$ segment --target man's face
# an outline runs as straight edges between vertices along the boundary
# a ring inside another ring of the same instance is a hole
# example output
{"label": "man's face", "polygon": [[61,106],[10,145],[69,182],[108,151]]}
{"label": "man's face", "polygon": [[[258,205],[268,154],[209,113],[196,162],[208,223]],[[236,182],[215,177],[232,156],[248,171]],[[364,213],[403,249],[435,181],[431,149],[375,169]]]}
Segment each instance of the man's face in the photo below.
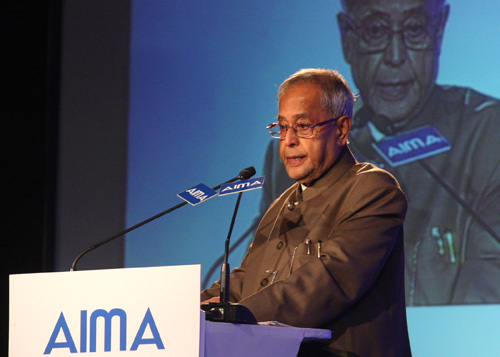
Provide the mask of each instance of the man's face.
{"label": "man's face", "polygon": [[[312,138],[298,138],[292,128],[288,129],[286,137],[280,141],[280,155],[289,176],[298,182],[308,184],[318,178],[332,166],[347,141],[347,134],[342,134],[342,130],[337,127],[341,123],[333,122],[313,129],[314,133]],[[314,125],[327,120],[331,119],[328,112],[322,108],[320,100],[321,91],[318,85],[306,83],[298,83],[290,87],[282,96],[279,105],[278,121],[282,124],[292,125],[296,123],[306,123]],[[346,116],[338,120],[344,121]]]}
{"label": "man's face", "polygon": [[349,14],[341,13],[338,18],[341,29],[344,53],[346,60],[351,66],[353,77],[364,103],[370,105],[375,113],[386,116],[395,123],[404,122],[421,109],[427,100],[437,76],[442,35],[449,11],[448,6],[439,7],[436,0],[354,0],[354,6]]}

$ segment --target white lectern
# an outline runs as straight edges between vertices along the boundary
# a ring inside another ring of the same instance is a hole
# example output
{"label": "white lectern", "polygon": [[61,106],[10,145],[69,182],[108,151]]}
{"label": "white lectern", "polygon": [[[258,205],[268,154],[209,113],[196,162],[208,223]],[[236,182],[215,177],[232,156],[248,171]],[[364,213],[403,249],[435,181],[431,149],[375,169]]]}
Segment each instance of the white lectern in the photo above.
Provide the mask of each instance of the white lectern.
{"label": "white lectern", "polygon": [[83,271],[10,275],[10,314],[9,357],[44,356],[187,356],[225,356],[296,356],[301,340],[330,338],[330,331],[326,330],[234,324],[205,321],[204,313],[200,312],[200,283],[201,269],[199,265]]}

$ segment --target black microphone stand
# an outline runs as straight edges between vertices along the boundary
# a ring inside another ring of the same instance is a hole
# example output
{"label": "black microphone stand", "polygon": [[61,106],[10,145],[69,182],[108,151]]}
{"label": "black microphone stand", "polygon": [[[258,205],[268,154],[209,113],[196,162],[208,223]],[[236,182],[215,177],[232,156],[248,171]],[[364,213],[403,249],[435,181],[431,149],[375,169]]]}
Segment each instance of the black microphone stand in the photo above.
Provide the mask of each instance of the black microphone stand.
{"label": "black microphone stand", "polygon": [[249,309],[242,305],[232,304],[229,302],[230,280],[230,268],[228,260],[230,243],[230,239],[243,192],[239,192],[228,234],[225,243],[225,247],[224,260],[221,268],[220,291],[220,302],[201,305],[202,310],[206,311],[206,319],[210,321],[224,322],[237,323],[256,324],[257,322],[255,318]]}
{"label": "black microphone stand", "polygon": [[[76,271],[76,266],[78,262],[84,255],[93,250],[109,242],[134,230],[154,220],[179,208],[187,204],[185,201],[164,211],[159,213],[154,216],[143,221],[112,236],[101,241],[89,247],[80,253],[74,260],[70,269],[70,271]],[[212,188],[212,190],[216,191],[224,184],[231,183],[235,181],[240,179],[245,180],[254,175],[255,173],[255,167],[248,167],[240,172],[239,175],[227,181]]]}
{"label": "black microphone stand", "polygon": [[220,299],[220,303],[229,303],[229,287],[230,281],[229,277],[230,273],[230,268],[228,260],[229,253],[230,239],[234,226],[235,220],[239,207],[242,195],[242,191],[238,195],[237,201],[235,207],[229,229],[228,235],[225,242],[224,259],[221,269]]}

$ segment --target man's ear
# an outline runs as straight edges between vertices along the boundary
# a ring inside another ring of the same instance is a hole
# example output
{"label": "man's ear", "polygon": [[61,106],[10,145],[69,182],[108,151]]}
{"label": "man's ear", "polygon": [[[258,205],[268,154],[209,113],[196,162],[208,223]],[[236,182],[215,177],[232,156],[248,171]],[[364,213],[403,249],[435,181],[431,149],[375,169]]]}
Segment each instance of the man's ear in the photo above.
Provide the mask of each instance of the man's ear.
{"label": "man's ear", "polygon": [[347,115],[344,115],[337,120],[338,140],[338,144],[339,146],[343,146],[347,144],[350,131],[351,131],[352,121],[351,117]]}
{"label": "man's ear", "polygon": [[354,35],[350,26],[347,13],[343,12],[337,13],[337,19],[339,27],[340,32],[344,58],[347,63],[351,64],[351,59],[354,54],[353,47],[353,35]]}

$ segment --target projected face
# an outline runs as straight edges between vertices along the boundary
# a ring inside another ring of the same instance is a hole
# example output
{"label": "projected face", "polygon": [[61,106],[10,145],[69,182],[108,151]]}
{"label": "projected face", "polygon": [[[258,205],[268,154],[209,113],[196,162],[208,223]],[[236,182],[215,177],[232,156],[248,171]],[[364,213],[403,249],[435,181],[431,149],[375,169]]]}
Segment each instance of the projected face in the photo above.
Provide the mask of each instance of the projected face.
{"label": "projected face", "polygon": [[345,59],[351,66],[352,74],[364,103],[370,105],[376,113],[386,116],[394,122],[406,122],[425,104],[437,76],[442,35],[449,11],[448,5],[444,6],[440,0],[352,0],[347,13],[340,13],[338,17],[342,38]]}

